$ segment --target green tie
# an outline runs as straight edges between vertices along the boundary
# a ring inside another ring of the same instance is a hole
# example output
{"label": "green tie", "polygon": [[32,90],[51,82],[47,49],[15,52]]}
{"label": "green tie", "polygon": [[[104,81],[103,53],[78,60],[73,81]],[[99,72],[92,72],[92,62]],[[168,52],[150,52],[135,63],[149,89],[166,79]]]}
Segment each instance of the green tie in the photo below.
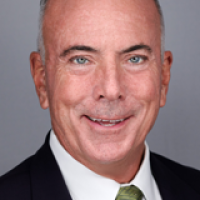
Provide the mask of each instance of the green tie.
{"label": "green tie", "polygon": [[143,194],[140,189],[139,190],[136,186],[132,185],[131,186],[121,187],[119,191],[115,200],[142,200]]}

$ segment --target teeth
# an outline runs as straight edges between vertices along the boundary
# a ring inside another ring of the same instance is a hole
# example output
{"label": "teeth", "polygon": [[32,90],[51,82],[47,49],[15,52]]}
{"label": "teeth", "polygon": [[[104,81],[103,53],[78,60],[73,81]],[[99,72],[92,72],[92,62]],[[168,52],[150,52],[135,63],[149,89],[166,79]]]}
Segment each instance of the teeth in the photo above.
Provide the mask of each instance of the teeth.
{"label": "teeth", "polygon": [[[114,126],[112,125],[123,121],[126,119],[112,120],[108,120],[96,119],[88,116],[90,120],[91,120],[95,122],[97,121],[98,122],[102,125],[107,126]],[[103,124],[100,122],[108,122],[111,124]]]}
{"label": "teeth", "polygon": [[88,116],[89,119],[93,121],[97,121],[97,119],[93,118],[92,118]]}

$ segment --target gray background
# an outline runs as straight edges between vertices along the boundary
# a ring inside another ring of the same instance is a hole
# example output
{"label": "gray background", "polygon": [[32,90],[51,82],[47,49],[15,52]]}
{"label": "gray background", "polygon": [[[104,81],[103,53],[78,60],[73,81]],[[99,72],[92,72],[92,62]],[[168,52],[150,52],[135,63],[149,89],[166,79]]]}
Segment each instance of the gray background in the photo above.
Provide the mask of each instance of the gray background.
{"label": "gray background", "polygon": [[[43,111],[40,107],[35,91],[29,68],[29,55],[31,51],[36,50],[36,42],[38,22],[39,4],[39,0],[10,0],[5,1],[1,0],[0,5],[0,175],[9,170],[24,159],[35,152],[43,142],[46,134],[50,127],[50,120],[48,111]],[[147,139],[151,150],[155,151],[179,162],[200,169],[200,161],[199,157],[200,151],[200,129],[200,63],[200,0],[160,0],[165,17],[166,31],[166,49],[170,49],[174,55],[174,61],[172,69],[172,75],[168,97],[167,105],[160,110],[159,116],[155,125]]]}

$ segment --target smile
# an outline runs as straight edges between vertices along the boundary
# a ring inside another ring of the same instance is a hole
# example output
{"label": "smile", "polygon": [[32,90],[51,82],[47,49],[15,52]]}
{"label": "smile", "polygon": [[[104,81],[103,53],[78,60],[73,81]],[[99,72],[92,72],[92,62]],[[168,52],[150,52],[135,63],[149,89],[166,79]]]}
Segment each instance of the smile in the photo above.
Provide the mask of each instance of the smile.
{"label": "smile", "polygon": [[87,116],[86,116],[88,119],[103,126],[109,127],[110,126],[114,126],[126,120],[128,118],[116,120],[111,120],[97,119]]}

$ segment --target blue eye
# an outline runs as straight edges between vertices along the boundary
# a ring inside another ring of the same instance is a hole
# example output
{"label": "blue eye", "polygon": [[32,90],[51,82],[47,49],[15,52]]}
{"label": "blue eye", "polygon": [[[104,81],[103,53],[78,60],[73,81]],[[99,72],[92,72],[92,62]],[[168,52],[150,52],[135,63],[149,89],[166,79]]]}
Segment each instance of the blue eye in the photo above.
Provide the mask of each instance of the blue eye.
{"label": "blue eye", "polygon": [[129,59],[129,60],[131,63],[138,64],[142,62],[143,60],[144,62],[144,58],[143,58],[140,56],[135,56]]}
{"label": "blue eye", "polygon": [[75,64],[81,64],[79,65],[85,64],[89,61],[88,60],[82,57],[79,57],[74,59]]}

